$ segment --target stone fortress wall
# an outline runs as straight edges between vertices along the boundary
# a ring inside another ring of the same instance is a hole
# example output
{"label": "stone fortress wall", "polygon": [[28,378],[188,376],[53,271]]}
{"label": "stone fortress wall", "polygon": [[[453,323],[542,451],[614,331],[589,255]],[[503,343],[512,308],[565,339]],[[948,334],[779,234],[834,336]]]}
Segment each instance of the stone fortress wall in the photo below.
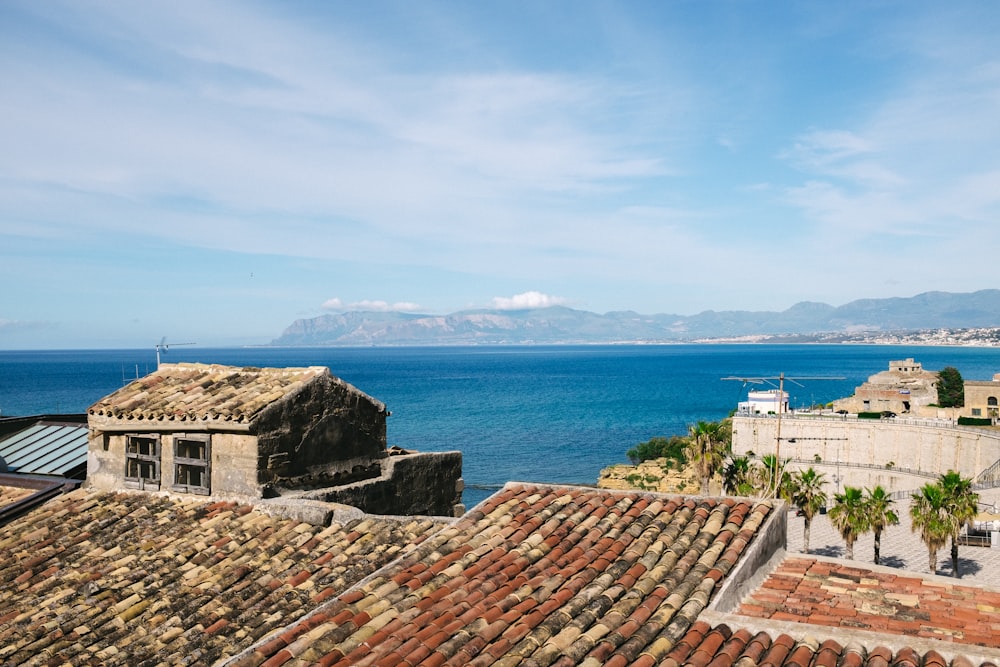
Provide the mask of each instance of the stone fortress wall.
{"label": "stone fortress wall", "polygon": [[[779,459],[792,459],[790,468],[797,469],[811,466],[826,476],[829,492],[847,485],[861,487],[880,485],[890,492],[909,492],[936,478],[940,474],[952,469],[977,482],[981,474],[1000,460],[1000,431],[978,428],[954,426],[945,421],[893,419],[875,420],[858,419],[852,415],[843,416],[783,415],[780,420],[780,441]],[[758,457],[775,453],[778,435],[779,421],[775,416],[738,416],[733,417],[733,454],[741,457],[751,453]]]}

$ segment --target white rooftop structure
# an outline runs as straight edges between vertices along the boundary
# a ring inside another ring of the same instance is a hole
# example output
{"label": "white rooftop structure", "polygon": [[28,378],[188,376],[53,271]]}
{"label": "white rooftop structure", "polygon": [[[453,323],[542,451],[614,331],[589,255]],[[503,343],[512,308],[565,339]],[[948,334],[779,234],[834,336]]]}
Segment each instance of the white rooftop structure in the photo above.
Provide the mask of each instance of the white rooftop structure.
{"label": "white rooftop structure", "polygon": [[745,415],[788,413],[788,393],[777,389],[749,391],[747,401],[738,403],[737,413]]}

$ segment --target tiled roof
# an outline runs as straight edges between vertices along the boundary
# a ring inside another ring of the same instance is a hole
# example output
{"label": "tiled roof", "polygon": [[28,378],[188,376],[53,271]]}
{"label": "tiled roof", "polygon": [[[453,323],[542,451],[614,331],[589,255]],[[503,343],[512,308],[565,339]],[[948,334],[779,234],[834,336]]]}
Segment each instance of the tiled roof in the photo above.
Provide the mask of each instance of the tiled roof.
{"label": "tiled roof", "polygon": [[867,648],[856,642],[841,643],[834,640],[809,638],[798,640],[783,632],[750,631],[744,628],[733,629],[727,624],[719,624],[713,627],[700,619],[659,665],[663,667],[678,667],[685,664],[694,667],[707,667],[769,665],[777,667],[887,667],[891,666],[908,667],[972,667],[978,663],[982,667],[994,666],[991,662],[975,663],[961,655],[950,661],[936,650],[919,652],[911,648],[892,649],[878,645]]}
{"label": "tiled roof", "polygon": [[103,665],[210,664],[302,616],[327,599],[335,597],[436,530],[442,522],[424,518],[393,520],[372,518],[324,528],[268,516],[243,505],[179,500],[150,494],[108,494],[77,490],[59,497],[0,528],[0,665],[97,664]]}
{"label": "tiled roof", "polygon": [[20,500],[34,493],[34,489],[20,487],[8,486],[0,486],[0,506]]}
{"label": "tiled roof", "polygon": [[771,503],[734,499],[690,498],[511,483],[453,525],[444,528],[413,553],[326,606],[238,657],[232,665],[475,665],[652,665],[666,658],[689,630],[719,585],[740,558],[771,511]]}
{"label": "tiled roof", "polygon": [[58,423],[41,420],[0,440],[0,460],[6,464],[7,471],[27,474],[52,475],[85,476],[87,459],[88,431],[86,424],[66,423]]}
{"label": "tiled roof", "polygon": [[[397,521],[374,517],[325,528],[270,517],[235,503],[183,501],[157,495],[70,492],[0,529],[0,665],[229,665],[233,667],[295,665],[435,665],[699,667],[770,665],[786,667],[990,666],[1000,651],[975,645],[925,640],[910,626],[880,633],[870,619],[888,616],[888,604],[896,604],[893,618],[924,612],[935,627],[955,629],[922,605],[937,596],[967,629],[990,627],[997,636],[996,591],[928,577],[866,569],[831,559],[786,556],[772,576],[751,595],[759,602],[763,592],[780,590],[785,597],[772,601],[786,616],[754,617],[750,599],[737,614],[706,610],[709,601],[768,537],[778,518],[769,501],[726,498],[699,498],[512,483],[457,521],[410,518]],[[851,616],[855,620],[825,627],[804,605],[847,611],[842,602],[885,609]],[[916,606],[906,596],[925,586]],[[822,594],[804,586],[806,580],[817,580]]]}
{"label": "tiled roof", "polygon": [[783,621],[791,621],[933,639],[996,648],[1000,643],[1000,590],[961,585],[960,581],[937,577],[923,577],[885,568],[866,568],[832,560],[803,557],[790,557],[785,559],[755,591],[745,599],[739,609],[740,614]]}
{"label": "tiled roof", "polygon": [[243,368],[215,365],[180,363],[176,364],[163,364],[154,372],[133,382],[91,406],[88,414],[132,422],[145,422],[215,420],[248,424],[265,407],[282,397],[297,391],[315,378],[330,374],[326,367],[284,368]]}

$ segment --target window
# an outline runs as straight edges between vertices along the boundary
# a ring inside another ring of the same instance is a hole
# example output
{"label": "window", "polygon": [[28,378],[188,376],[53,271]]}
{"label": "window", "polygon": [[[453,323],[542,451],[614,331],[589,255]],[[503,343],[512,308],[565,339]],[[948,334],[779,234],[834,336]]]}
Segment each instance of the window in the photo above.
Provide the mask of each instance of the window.
{"label": "window", "polygon": [[126,434],[125,487],[158,490],[160,486],[160,436],[156,434]]}
{"label": "window", "polygon": [[174,437],[174,479],[172,489],[176,491],[206,495],[210,494],[210,434],[191,434]]}
{"label": "window", "polygon": [[972,408],[971,413],[973,417],[976,417],[981,416],[981,409],[979,408]]}

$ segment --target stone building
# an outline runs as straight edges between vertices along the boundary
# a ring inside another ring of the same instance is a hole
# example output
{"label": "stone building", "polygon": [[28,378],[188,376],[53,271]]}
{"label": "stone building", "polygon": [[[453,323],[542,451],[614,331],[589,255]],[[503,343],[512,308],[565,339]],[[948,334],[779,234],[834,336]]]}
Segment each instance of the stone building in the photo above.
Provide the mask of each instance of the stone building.
{"label": "stone building", "polygon": [[990,381],[973,381],[965,380],[964,385],[964,413],[968,416],[979,418],[990,418],[995,420],[1000,417],[1000,373],[996,373]]}
{"label": "stone building", "polygon": [[260,369],[198,364],[163,364],[154,373],[135,381],[94,404],[89,410],[88,485],[99,490],[131,489],[247,499],[293,495],[354,505],[371,512],[407,514],[416,513],[451,515],[461,511],[461,455],[457,452],[425,456],[404,451],[392,458],[386,444],[386,406],[321,367]]}
{"label": "stone building", "polygon": [[918,413],[920,409],[937,403],[938,398],[937,391],[938,373],[924,370],[920,363],[911,358],[902,360],[890,361],[888,370],[870,376],[868,380],[856,389],[853,396],[834,401],[834,409],[838,411],[844,410],[851,413],[866,412],[892,412],[898,414]]}

